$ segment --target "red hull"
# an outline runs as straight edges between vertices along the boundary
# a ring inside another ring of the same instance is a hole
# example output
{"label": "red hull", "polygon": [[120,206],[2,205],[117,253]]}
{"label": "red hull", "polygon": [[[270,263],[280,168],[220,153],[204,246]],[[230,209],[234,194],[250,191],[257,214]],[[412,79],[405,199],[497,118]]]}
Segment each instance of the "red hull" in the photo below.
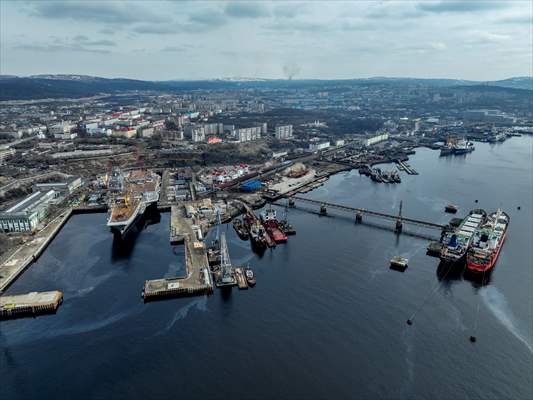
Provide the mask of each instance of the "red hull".
{"label": "red hull", "polygon": [[279,228],[278,222],[270,220],[272,221],[267,221],[263,223],[265,229],[271,238],[277,243],[282,243],[287,241],[287,237]]}
{"label": "red hull", "polygon": [[501,250],[505,241],[507,232],[506,231],[496,250],[491,256],[490,261],[486,264],[479,264],[472,261],[467,255],[467,267],[470,271],[478,273],[482,273],[487,271],[493,268],[499,256]]}

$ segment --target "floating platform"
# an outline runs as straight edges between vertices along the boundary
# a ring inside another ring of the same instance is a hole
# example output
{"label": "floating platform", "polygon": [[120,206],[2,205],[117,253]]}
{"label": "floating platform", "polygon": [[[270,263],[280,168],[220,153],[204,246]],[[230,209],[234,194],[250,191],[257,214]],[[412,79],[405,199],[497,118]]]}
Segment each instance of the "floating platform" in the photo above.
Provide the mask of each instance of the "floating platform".
{"label": "floating platform", "polygon": [[62,302],[63,294],[61,291],[49,291],[45,292],[34,292],[18,295],[8,295],[0,297],[0,319],[20,318],[21,317],[55,313]]}
{"label": "floating platform", "polygon": [[442,249],[443,245],[441,242],[433,241],[428,244],[426,254],[431,256],[440,257],[440,253]]}
{"label": "floating platform", "polygon": [[407,269],[408,263],[408,259],[400,256],[394,256],[390,261],[390,268],[396,270],[403,272]]}

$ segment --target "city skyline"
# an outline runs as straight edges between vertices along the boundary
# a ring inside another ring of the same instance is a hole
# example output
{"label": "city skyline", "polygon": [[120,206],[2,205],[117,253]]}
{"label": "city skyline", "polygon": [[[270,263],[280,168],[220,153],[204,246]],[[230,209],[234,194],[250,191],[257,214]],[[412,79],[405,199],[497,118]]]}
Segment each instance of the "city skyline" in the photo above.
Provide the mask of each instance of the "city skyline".
{"label": "city skyline", "polygon": [[[63,1],[28,2],[0,1],[1,34],[0,73],[6,75],[73,74],[153,80],[188,79],[209,79],[226,77],[318,79],[344,79],[389,76],[494,80],[517,76],[531,76],[532,3],[528,1],[499,2],[481,1],[463,2],[451,1],[336,2],[326,5],[316,2],[70,2]],[[31,27],[21,33],[20,26]]]}

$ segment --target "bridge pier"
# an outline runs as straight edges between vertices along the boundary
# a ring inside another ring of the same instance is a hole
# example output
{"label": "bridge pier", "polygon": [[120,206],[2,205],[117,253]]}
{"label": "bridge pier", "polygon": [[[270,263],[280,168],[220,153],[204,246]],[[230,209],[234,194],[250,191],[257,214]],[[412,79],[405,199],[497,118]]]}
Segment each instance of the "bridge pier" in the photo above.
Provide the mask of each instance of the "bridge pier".
{"label": "bridge pier", "polygon": [[401,219],[399,219],[396,221],[395,228],[395,232],[399,234],[400,232],[401,234],[402,228],[402,224],[403,226]]}
{"label": "bridge pier", "polygon": [[288,202],[288,206],[290,207],[294,207],[295,206],[295,202],[293,198],[289,198]]}
{"label": "bridge pier", "polygon": [[325,204],[321,204],[319,214],[322,215],[327,215],[327,209]]}

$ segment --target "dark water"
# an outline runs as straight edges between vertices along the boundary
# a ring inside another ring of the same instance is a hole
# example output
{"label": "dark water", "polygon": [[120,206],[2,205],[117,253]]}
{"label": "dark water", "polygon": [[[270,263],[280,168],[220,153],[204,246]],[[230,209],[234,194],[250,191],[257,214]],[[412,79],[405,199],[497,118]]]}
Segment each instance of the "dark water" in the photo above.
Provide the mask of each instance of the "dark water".
{"label": "dark water", "polygon": [[[254,266],[259,284],[250,291],[234,291],[226,298],[218,290],[210,297],[186,298],[143,304],[140,294],[144,280],[183,273],[183,249],[168,246],[169,214],[162,214],[160,224],[146,226],[130,249],[113,248],[112,238],[105,226],[105,215],[74,216],[39,260],[9,289],[8,293],[62,289],[66,299],[56,315],[0,323],[0,399],[61,398],[331,398],[524,399],[533,397],[532,145],[533,137],[513,138],[500,145],[478,144],[476,152],[461,158],[439,158],[437,152],[420,148],[410,161],[420,176],[404,176],[402,185],[376,184],[354,172],[335,175],[326,185],[304,196],[395,213],[401,199],[405,215],[445,223],[451,217],[441,211],[449,201],[461,206],[460,214],[478,205],[490,211],[501,205],[511,216],[509,237],[486,287],[464,279],[459,273],[438,270],[438,260],[424,255],[427,241],[407,234],[395,236],[389,222],[377,221],[356,226],[350,218],[319,217],[300,210],[290,210],[290,218],[299,233],[288,242],[259,258],[226,226],[232,260]],[[405,274],[388,269],[388,260],[399,253],[411,259]],[[479,305],[477,344],[469,343]],[[418,309],[412,327],[404,321]],[[405,226],[407,233],[431,233]]]}

